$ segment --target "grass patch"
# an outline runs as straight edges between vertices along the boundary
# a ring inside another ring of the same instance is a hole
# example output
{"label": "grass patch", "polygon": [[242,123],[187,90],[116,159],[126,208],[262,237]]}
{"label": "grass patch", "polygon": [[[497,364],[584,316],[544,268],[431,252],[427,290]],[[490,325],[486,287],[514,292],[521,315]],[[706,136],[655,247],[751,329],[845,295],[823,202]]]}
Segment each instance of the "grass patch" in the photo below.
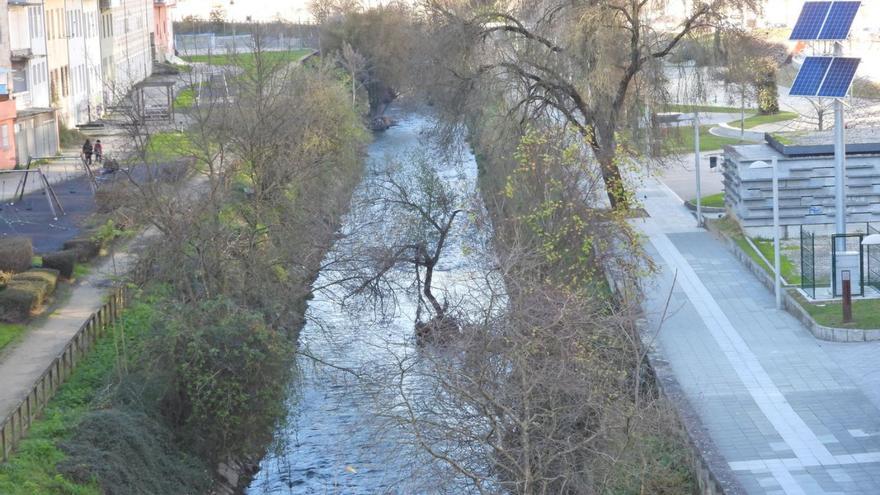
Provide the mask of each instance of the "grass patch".
{"label": "grass patch", "polygon": [[[668,128],[666,138],[673,143],[671,150],[675,153],[684,153],[693,152],[694,148],[694,135],[693,128],[689,126],[676,127]],[[740,144],[742,141],[738,139],[715,136],[708,131],[713,126],[707,125],[700,128],[700,151],[710,151],[719,150],[728,145]]]}
{"label": "grass patch", "polygon": [[880,329],[880,300],[853,300],[852,307],[853,321],[844,325],[842,321],[842,310],[840,302],[810,303],[799,294],[795,294],[795,298],[817,323],[823,326],[845,328],[870,329]]}
{"label": "grass patch", "polygon": [[0,323],[0,351],[10,343],[14,341],[24,333],[26,329],[26,326],[21,324],[14,324]]}
{"label": "grass patch", "polygon": [[[780,265],[782,276],[789,284],[800,284],[800,277],[797,272],[795,263],[786,255],[784,246],[780,250]],[[752,240],[767,260],[773,264],[774,254],[773,240],[768,239],[756,238]],[[772,277],[773,273],[768,269],[768,272]],[[760,265],[765,265],[762,261]]]}
{"label": "grass patch", "polygon": [[192,108],[195,104],[195,92],[193,88],[188,88],[179,92],[173,103],[174,110],[186,110]]}
{"label": "grass patch", "polygon": [[120,331],[121,325],[115,325],[96,344],[92,351],[80,363],[67,382],[61,386],[57,393],[50,401],[40,418],[34,421],[26,437],[7,463],[0,465],[0,493],[7,495],[101,495],[101,490],[95,482],[84,484],[74,482],[61,475],[56,466],[66,458],[66,454],[59,448],[59,444],[70,437],[81,418],[98,404],[115,376],[114,370],[121,358],[117,352],[122,339],[126,339],[126,347],[131,353],[147,333],[156,314],[152,307],[145,303],[139,303],[126,311],[123,317],[125,332]]}
{"label": "grass patch", "polygon": [[[720,191],[720,193],[704,196],[701,199],[701,206],[723,208],[724,206],[724,193]],[[689,201],[693,204],[696,204],[696,198]]]}
{"label": "grass patch", "polygon": [[79,279],[88,275],[91,271],[91,267],[87,265],[79,263],[76,263],[74,266],[73,275],[74,279]]}
{"label": "grass patch", "polygon": [[[181,57],[185,60],[192,63],[205,63],[210,65],[223,66],[238,66],[247,70],[253,68],[255,64],[255,57],[253,53],[241,53],[239,54],[207,55],[197,55]],[[299,50],[279,51],[263,52],[263,57],[268,63],[273,64],[298,61],[312,52],[312,49],[297,49]]]}
{"label": "grass patch", "polygon": [[182,156],[190,155],[192,146],[189,136],[185,133],[181,132],[172,132],[159,132],[150,136],[147,146],[147,159],[150,161],[164,161],[173,160]]}
{"label": "grass patch", "polygon": [[[795,119],[800,115],[793,112],[779,112],[775,114],[761,115],[754,115],[746,118],[743,123],[745,129],[750,129],[759,125],[787,121]],[[739,129],[741,129],[740,125],[741,123],[740,119],[737,119],[728,123],[729,126]]]}
{"label": "grass patch", "polygon": [[[671,112],[677,112],[688,113],[696,111],[707,113],[739,113],[742,109],[739,107],[725,106],[703,105],[671,104],[669,104],[664,106],[664,111]],[[754,108],[745,108],[745,113],[753,113],[758,111]]]}

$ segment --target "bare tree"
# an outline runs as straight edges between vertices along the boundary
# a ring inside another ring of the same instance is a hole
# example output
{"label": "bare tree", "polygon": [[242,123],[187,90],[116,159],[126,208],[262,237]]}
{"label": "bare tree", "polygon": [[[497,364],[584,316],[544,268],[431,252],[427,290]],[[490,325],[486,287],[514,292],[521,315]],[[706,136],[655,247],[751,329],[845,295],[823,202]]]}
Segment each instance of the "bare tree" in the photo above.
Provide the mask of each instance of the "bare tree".
{"label": "bare tree", "polygon": [[343,44],[339,59],[340,63],[347,71],[351,80],[352,105],[356,107],[356,97],[359,80],[366,66],[366,59],[353,48],[348,42]]}
{"label": "bare tree", "polygon": [[419,332],[426,334],[434,329],[423,325],[420,317],[423,306],[431,312],[430,322],[441,323],[447,316],[448,301],[441,301],[435,293],[434,280],[435,271],[442,258],[457,217],[464,212],[464,197],[434,170],[426,153],[411,155],[409,166],[393,166],[371,187],[374,196],[367,201],[383,211],[383,222],[387,222],[380,236],[373,236],[358,248],[369,255],[358,258],[367,265],[361,267],[362,275],[356,278],[351,291],[352,295],[367,295],[374,300],[388,297],[395,284],[388,280],[401,268],[412,270],[413,282],[409,287],[414,288],[418,298],[417,325]]}
{"label": "bare tree", "polygon": [[[578,131],[593,151],[599,163],[609,202],[614,207],[626,208],[630,204],[620,167],[618,132],[624,127],[627,109],[639,107],[630,103],[635,83],[641,80],[643,91],[640,96],[647,102],[664,92],[659,66],[686,36],[724,25],[724,13],[733,9],[751,9],[755,4],[749,0],[716,0],[696,4],[674,27],[650,21],[657,12],[653,3],[641,0],[574,2],[556,0],[471,6],[467,2],[432,0],[426,3],[432,29],[424,56],[423,71],[440,86],[436,101],[446,102],[449,116],[465,114],[468,109],[482,103],[467,97],[476,85],[490,83],[497,85],[515,103],[511,106],[525,121],[539,114],[555,114]],[[434,65],[441,70],[427,72]]]}

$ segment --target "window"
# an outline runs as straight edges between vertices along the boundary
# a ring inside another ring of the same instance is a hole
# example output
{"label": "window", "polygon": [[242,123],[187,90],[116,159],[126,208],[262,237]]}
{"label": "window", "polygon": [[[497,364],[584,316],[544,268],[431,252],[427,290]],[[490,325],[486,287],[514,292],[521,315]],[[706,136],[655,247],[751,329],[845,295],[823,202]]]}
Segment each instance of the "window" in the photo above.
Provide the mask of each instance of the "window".
{"label": "window", "polygon": [[26,70],[15,70],[15,68],[12,72],[13,90],[17,93],[21,92],[25,92],[29,90],[28,79],[28,75]]}
{"label": "window", "polygon": [[0,127],[0,147],[5,150],[8,150],[10,146],[9,133],[9,129],[8,124],[2,124]]}

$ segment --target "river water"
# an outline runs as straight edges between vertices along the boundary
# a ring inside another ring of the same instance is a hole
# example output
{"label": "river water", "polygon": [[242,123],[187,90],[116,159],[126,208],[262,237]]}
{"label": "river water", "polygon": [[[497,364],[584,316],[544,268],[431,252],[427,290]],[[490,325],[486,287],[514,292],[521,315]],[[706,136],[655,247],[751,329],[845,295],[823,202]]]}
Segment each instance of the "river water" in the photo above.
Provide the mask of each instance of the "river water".
{"label": "river water", "polygon": [[[342,303],[337,288],[317,292],[307,311],[307,320],[300,337],[300,347],[324,364],[303,356],[298,359],[298,377],[292,385],[287,422],[277,431],[275,444],[260,464],[260,470],[246,492],[251,495],[274,494],[328,494],[435,493],[444,489],[438,483],[437,466],[430,464],[413,445],[406,429],[381,419],[389,416],[376,391],[375,371],[401,369],[413,362],[419,353],[412,338],[416,304],[408,297],[398,297],[381,312],[370,306]],[[395,161],[401,163],[401,172],[405,173],[412,151],[430,148],[429,121],[420,114],[399,112],[393,116],[400,124],[377,136],[369,148],[364,181],[355,192],[352,211],[343,222],[342,232],[362,236],[380,236],[393,227],[395,218],[385,218],[383,210],[361,204],[373,191],[376,177]],[[481,304],[468,300],[479,293],[489,271],[485,236],[473,223],[474,214],[459,216],[435,276],[439,291],[456,304]],[[476,192],[477,166],[469,147],[462,145],[454,157],[436,155],[431,164],[442,178],[455,186],[469,201],[467,208],[482,209]],[[317,279],[315,287],[321,287],[346,274],[331,264]],[[338,241],[326,259],[335,259],[344,241]]]}

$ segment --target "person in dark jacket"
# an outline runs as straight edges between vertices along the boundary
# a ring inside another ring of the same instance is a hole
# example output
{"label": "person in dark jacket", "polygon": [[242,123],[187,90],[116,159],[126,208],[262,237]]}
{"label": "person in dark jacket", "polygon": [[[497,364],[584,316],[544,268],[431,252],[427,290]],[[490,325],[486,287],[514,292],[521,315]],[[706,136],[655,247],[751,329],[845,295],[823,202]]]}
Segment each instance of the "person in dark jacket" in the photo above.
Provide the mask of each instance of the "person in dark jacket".
{"label": "person in dark jacket", "polygon": [[91,165],[92,161],[93,147],[90,140],[86,138],[86,140],[82,147],[82,153],[83,159],[86,164]]}

